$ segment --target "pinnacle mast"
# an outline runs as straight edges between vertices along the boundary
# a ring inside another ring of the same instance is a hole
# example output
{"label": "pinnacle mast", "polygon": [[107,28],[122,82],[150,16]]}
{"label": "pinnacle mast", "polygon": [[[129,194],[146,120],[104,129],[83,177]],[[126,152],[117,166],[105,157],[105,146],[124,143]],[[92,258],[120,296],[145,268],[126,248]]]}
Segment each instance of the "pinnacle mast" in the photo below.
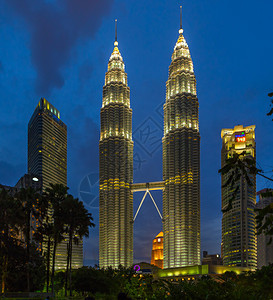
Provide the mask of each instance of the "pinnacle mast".
{"label": "pinnacle mast", "polygon": [[118,45],[117,38],[117,19],[115,19],[115,40],[114,45],[117,46]]}
{"label": "pinnacle mast", "polygon": [[180,28],[179,33],[183,33],[182,24],[182,6],[180,6]]}

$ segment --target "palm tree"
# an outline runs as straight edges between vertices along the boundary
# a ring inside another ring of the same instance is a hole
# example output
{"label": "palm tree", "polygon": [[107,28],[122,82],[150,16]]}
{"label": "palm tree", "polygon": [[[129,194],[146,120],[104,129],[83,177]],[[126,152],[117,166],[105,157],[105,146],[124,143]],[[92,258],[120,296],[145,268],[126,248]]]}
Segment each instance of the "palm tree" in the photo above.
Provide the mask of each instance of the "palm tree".
{"label": "palm tree", "polygon": [[256,163],[253,157],[249,156],[246,156],[246,150],[241,153],[234,153],[232,157],[227,159],[225,164],[223,168],[221,168],[218,172],[225,176],[226,179],[222,187],[226,187],[229,186],[232,192],[229,201],[228,206],[222,211],[225,212],[232,208],[232,203],[236,196],[239,191],[239,187],[238,183],[242,177],[245,179],[248,185],[253,185],[250,176],[257,173],[261,171],[256,168]]}
{"label": "palm tree", "polygon": [[63,241],[64,237],[64,228],[65,220],[63,216],[62,209],[62,202],[66,199],[67,195],[68,187],[61,184],[50,184],[50,187],[45,189],[44,198],[49,203],[51,210],[50,215],[52,215],[52,230],[53,244],[52,263],[51,270],[52,268],[51,277],[51,286],[52,292],[54,295],[54,286],[55,266],[55,262],[57,246]]}
{"label": "palm tree", "polygon": [[47,215],[41,220],[43,220],[39,225],[35,233],[35,240],[40,242],[40,245],[46,245],[46,289],[47,293],[49,292],[49,288],[50,270],[50,263],[51,257],[50,255],[51,251],[51,247],[53,239],[54,231],[52,222],[48,219],[50,219],[49,215]]}
{"label": "palm tree", "polygon": [[84,237],[89,237],[89,227],[93,227],[96,225],[92,222],[93,220],[92,215],[86,210],[83,204],[79,199],[75,198],[70,194],[63,203],[63,216],[66,221],[65,230],[68,236],[67,257],[67,261],[65,283],[65,296],[67,296],[68,284],[68,276],[69,278],[70,296],[72,296],[71,281],[72,256],[73,244],[78,244],[80,240]]}
{"label": "palm tree", "polygon": [[[39,206],[40,217],[40,221],[34,235],[35,241],[39,242],[41,248],[45,254],[46,266],[46,289],[47,293],[49,292],[50,272],[51,252],[51,247],[53,243],[53,238],[54,234],[52,218],[52,210],[50,202],[45,193],[44,193],[40,199]],[[46,249],[46,251],[43,250]]]}

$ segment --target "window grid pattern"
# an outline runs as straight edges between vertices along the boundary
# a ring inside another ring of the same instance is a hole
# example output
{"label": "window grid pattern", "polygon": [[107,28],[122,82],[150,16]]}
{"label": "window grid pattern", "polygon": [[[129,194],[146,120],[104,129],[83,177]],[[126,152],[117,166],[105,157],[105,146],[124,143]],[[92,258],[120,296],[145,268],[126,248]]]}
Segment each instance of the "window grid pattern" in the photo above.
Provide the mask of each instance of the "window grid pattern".
{"label": "window grid pattern", "polygon": [[99,261],[100,267],[106,267],[110,266],[117,268],[120,264],[126,267],[132,266],[133,262],[133,195],[129,186],[133,183],[133,152],[132,129],[132,110],[130,107],[130,90],[127,84],[127,75],[124,70],[124,64],[118,48],[115,41],[115,47],[108,64],[108,70],[105,77],[105,84],[103,88],[103,101],[101,111],[101,131],[99,147],[100,157],[100,176],[99,180],[100,186],[100,202],[99,229]]}
{"label": "window grid pattern", "polygon": [[[60,119],[60,112],[48,101],[44,98],[41,98],[28,124],[28,173],[41,176],[42,182],[42,189],[44,192],[47,187],[50,187],[50,183],[67,185],[67,127]],[[68,241],[67,237],[57,246],[55,269],[65,269],[66,265],[67,247]],[[78,268],[83,266],[83,255],[82,238],[77,245],[73,245],[72,264],[72,268]],[[43,245],[43,251],[46,251],[46,242]]]}
{"label": "window grid pattern", "polygon": [[169,77],[166,84],[166,102],[164,105],[164,126],[163,149],[163,179],[165,183],[165,189],[163,193],[163,221],[164,243],[164,268],[172,268],[200,264],[200,140],[198,114],[198,110],[199,106],[196,94],[196,82],[193,70],[193,65],[188,46],[181,31],[173,52],[171,64],[169,68]]}
{"label": "window grid pattern", "polygon": [[[222,252],[223,264],[227,266],[232,266],[247,267],[251,269],[257,269],[257,246],[256,225],[254,208],[256,204],[256,176],[249,174],[252,185],[249,185],[244,177],[241,177],[240,182],[232,189],[229,187],[222,187],[222,209],[224,209],[228,206],[229,200],[238,185],[239,189],[232,204],[232,208],[226,212],[223,213],[222,222]],[[256,159],[255,131],[255,126],[244,127],[241,125],[233,127],[235,129],[223,129],[221,134],[222,140],[221,161],[222,167],[226,164],[226,159],[232,157],[236,153],[242,153],[244,150],[248,156],[249,155]],[[236,142],[236,135],[240,135],[245,133],[245,142]],[[229,176],[229,173],[221,176],[222,185],[224,184]]]}

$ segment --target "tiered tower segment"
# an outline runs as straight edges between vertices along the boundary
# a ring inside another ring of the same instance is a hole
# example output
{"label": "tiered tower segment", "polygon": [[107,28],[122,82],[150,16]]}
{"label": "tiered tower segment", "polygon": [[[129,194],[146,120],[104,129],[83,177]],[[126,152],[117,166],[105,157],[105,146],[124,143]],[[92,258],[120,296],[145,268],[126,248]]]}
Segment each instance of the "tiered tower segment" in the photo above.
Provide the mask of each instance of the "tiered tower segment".
{"label": "tiered tower segment", "polygon": [[126,267],[133,265],[133,196],[130,186],[133,182],[133,152],[132,129],[132,110],[130,107],[130,90],[127,84],[127,75],[124,70],[124,63],[118,48],[117,37],[114,44],[114,49],[108,64],[108,70],[105,77],[105,84],[103,88],[103,101],[101,111],[101,132],[99,145],[100,159],[100,201],[99,258],[100,267],[106,267],[110,266],[117,268],[120,264]]}
{"label": "tiered tower segment", "polygon": [[164,105],[164,126],[163,149],[163,178],[165,185],[165,189],[163,193],[163,221],[164,243],[164,268],[169,268],[200,264],[200,141],[198,111],[199,106],[196,91],[196,81],[193,69],[193,65],[188,46],[183,36],[182,21],[182,16],[178,40],[175,46],[169,71],[169,76],[166,85],[166,102]]}

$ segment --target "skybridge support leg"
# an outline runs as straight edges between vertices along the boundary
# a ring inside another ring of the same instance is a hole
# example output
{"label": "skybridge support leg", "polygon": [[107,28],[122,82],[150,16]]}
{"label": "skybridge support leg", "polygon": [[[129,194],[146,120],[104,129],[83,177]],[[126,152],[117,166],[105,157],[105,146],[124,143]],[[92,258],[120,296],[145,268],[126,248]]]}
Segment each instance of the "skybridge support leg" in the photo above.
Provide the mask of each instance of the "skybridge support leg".
{"label": "skybridge support leg", "polygon": [[148,191],[148,192],[154,204],[161,219],[162,219],[162,216],[156,203],[149,190]]}
{"label": "skybridge support leg", "polygon": [[147,189],[141,201],[137,211],[134,218],[133,219],[134,222],[142,205],[148,192],[148,191]]}
{"label": "skybridge support leg", "polygon": [[146,189],[145,193],[142,199],[135,215],[133,219],[133,223],[134,222],[136,218],[143,203],[147,195],[148,194],[149,194],[154,205],[158,213],[160,218],[162,219],[162,216],[158,207],[154,199],[149,190],[150,189]]}

